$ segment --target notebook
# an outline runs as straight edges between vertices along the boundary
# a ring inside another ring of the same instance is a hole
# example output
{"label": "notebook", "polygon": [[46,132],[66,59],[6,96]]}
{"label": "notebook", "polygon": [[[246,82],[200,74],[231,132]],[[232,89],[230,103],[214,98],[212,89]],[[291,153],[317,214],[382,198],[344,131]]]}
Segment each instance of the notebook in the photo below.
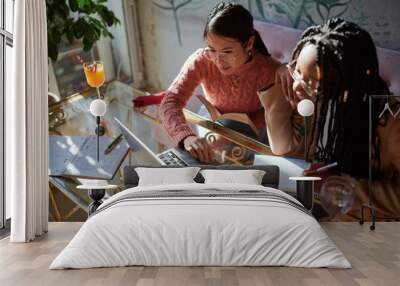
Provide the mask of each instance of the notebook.
{"label": "notebook", "polygon": [[100,162],[97,162],[97,135],[83,136],[65,136],[51,135],[49,138],[49,176],[57,176],[76,177],[92,179],[100,179],[111,180],[123,161],[129,150],[127,142],[123,139],[109,154],[104,154],[105,148],[112,142],[112,138],[101,136],[99,139]]}
{"label": "notebook", "polygon": [[211,104],[203,95],[197,95],[197,97],[200,101],[205,106],[211,117],[212,121],[221,123],[223,125],[236,131],[243,133],[248,136],[252,137],[256,139],[260,139],[261,135],[258,129],[250,118],[247,113],[229,113],[221,114],[216,107]]}

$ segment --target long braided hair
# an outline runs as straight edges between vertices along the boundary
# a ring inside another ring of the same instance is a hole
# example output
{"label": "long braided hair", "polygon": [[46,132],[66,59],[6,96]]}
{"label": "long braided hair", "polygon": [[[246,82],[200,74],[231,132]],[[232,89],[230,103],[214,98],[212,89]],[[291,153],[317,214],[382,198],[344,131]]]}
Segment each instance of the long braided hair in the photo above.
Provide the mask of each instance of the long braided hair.
{"label": "long braided hair", "polygon": [[[337,161],[341,172],[346,173],[358,178],[368,178],[369,164],[369,95],[389,93],[388,87],[379,75],[379,65],[375,46],[369,33],[353,23],[336,18],[332,18],[327,23],[308,28],[303,34],[293,53],[292,58],[296,60],[304,46],[310,44],[317,47],[317,63],[322,73],[322,79],[319,86],[316,103],[317,111],[312,128],[311,137],[316,147],[316,160],[328,163]],[[379,117],[380,107],[372,109],[372,122],[373,138],[376,138],[376,130],[379,123]],[[374,158],[379,163],[379,142],[374,144]],[[382,102],[376,105],[382,106]]]}

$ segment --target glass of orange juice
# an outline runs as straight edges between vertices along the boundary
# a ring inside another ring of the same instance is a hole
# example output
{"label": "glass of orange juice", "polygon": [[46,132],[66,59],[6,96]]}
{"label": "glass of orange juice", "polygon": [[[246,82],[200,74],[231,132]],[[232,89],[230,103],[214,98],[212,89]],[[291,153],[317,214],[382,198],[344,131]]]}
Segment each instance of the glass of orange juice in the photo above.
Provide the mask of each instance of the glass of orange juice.
{"label": "glass of orange juice", "polygon": [[88,85],[97,89],[98,96],[100,99],[100,93],[99,88],[103,85],[105,81],[105,77],[104,68],[103,62],[99,61],[93,61],[91,62],[87,62],[83,63],[84,72],[85,74]]}

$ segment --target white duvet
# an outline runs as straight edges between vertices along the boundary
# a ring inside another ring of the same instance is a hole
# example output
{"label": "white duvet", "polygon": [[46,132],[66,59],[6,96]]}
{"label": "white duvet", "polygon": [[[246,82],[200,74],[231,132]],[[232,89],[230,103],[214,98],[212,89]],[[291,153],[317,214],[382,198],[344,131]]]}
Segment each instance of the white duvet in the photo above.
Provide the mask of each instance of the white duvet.
{"label": "white duvet", "polygon": [[270,195],[279,195],[295,203],[299,204],[294,198],[278,190],[261,186],[222,184],[182,184],[174,185],[135,187],[114,195],[101,206],[98,213],[89,218],[72,240],[50,265],[50,269],[108,267],[133,265],[160,266],[278,266],[351,268],[350,264],[313,217],[293,206],[280,201],[241,197],[196,197],[146,198],[130,200],[120,200],[125,196],[136,195],[140,192],[178,190],[205,192],[210,189],[221,191],[257,190],[266,192]]}

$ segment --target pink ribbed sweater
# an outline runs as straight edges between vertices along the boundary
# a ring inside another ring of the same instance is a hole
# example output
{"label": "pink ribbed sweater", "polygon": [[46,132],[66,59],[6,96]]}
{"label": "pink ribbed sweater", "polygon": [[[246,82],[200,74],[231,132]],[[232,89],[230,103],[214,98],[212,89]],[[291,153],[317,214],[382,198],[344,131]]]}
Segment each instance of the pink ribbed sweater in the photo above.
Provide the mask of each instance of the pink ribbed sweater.
{"label": "pink ribbed sweater", "polygon": [[257,127],[265,125],[264,116],[264,112],[259,112],[262,108],[256,92],[274,81],[275,71],[279,65],[279,62],[269,57],[256,53],[251,61],[241,66],[232,75],[225,75],[221,73],[217,67],[205,54],[204,49],[199,49],[188,58],[178,75],[168,89],[166,95],[161,103],[159,112],[164,127],[173,140],[177,145],[185,138],[190,135],[194,135],[194,133],[188,125],[183,114],[182,110],[197,87],[202,85],[206,98],[222,113],[239,112],[252,114],[258,114],[258,116],[251,116]]}

